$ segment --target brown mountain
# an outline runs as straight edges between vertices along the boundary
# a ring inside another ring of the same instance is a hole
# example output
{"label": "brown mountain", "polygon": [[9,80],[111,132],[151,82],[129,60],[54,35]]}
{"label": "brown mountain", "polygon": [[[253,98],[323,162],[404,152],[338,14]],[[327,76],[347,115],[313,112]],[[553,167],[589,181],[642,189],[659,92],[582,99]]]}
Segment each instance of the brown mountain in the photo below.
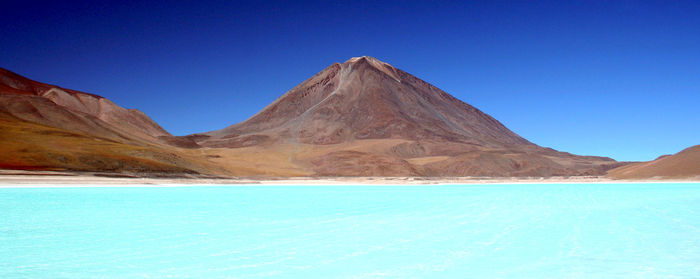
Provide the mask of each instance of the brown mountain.
{"label": "brown mountain", "polygon": [[390,65],[370,57],[351,58],[344,64],[336,63],[286,93],[248,120],[221,130],[208,133],[212,137],[205,142],[211,146],[239,147],[251,142],[260,142],[286,140],[314,144],[334,144],[352,140],[397,138],[415,140],[434,140],[490,146],[519,145],[531,145],[528,141],[518,136],[490,116],[423,81]]}
{"label": "brown mountain", "polygon": [[217,131],[183,137],[174,137],[140,111],[123,108],[100,96],[33,81],[0,68],[0,168],[155,173],[193,173],[244,176],[520,176],[599,175],[620,164],[609,158],[574,155],[540,147],[522,138],[488,115],[433,86],[390,65],[370,57],[360,57],[332,65],[294,88],[246,121]]}
{"label": "brown mountain", "polygon": [[[292,89],[246,121],[219,130],[197,135],[196,140],[199,145],[212,148],[224,148],[256,154],[271,154],[285,162],[287,167],[307,174],[331,176],[547,176],[558,175],[599,175],[620,164],[609,158],[574,155],[540,147],[522,138],[485,113],[426,82],[377,59],[365,56],[353,58],[341,64],[335,63]],[[265,162],[257,162],[256,168],[266,168]]]}
{"label": "brown mountain", "polygon": [[610,170],[607,176],[617,179],[640,179],[657,178],[661,179],[678,178],[700,178],[700,144],[683,150],[673,155],[665,155],[660,157],[655,160],[647,162],[634,163]]}
{"label": "brown mountain", "polygon": [[197,146],[192,140],[174,137],[140,111],[133,109],[125,109],[100,96],[68,89],[31,80],[4,69],[0,69],[0,151],[0,168],[19,169],[30,169],[98,171],[168,172],[183,173],[207,172],[205,167],[190,160],[173,145],[182,145]]}

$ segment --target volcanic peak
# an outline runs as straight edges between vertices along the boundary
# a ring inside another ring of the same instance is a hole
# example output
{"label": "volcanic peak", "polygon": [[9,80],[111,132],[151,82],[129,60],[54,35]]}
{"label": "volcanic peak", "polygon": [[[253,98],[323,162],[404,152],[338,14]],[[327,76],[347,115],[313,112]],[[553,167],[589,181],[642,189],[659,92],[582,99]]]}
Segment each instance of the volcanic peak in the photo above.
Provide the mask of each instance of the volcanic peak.
{"label": "volcanic peak", "polygon": [[361,69],[363,64],[365,64],[389,76],[396,81],[401,82],[399,75],[399,70],[391,65],[376,58],[369,56],[362,56],[358,57],[353,57],[349,59],[341,65],[341,67],[351,69],[349,70]]}

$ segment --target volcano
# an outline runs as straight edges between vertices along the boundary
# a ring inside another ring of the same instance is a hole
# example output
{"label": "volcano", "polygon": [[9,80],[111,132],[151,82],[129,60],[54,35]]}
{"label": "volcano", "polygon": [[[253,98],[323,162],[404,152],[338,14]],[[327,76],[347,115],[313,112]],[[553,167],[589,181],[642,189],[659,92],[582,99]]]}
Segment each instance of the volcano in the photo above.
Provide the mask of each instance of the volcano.
{"label": "volcano", "polygon": [[[343,63],[335,63],[290,90],[259,112],[243,122],[218,130],[191,136],[199,146],[254,152],[258,154],[274,152],[278,158],[311,175],[332,176],[518,176],[598,175],[620,164],[610,158],[590,156],[578,156],[538,146],[521,137],[487,114],[420,79],[373,57],[364,56],[352,58]],[[259,163],[258,167],[265,168],[265,163]]]}
{"label": "volcano", "polygon": [[421,80],[373,57],[355,57],[342,64],[336,63],[286,93],[248,120],[221,130],[207,133],[213,137],[207,141],[207,145],[213,146],[236,147],[256,142],[287,140],[313,144],[334,144],[357,139],[379,139],[396,138],[414,140],[437,140],[487,146],[530,145],[528,141],[515,134],[492,117]]}

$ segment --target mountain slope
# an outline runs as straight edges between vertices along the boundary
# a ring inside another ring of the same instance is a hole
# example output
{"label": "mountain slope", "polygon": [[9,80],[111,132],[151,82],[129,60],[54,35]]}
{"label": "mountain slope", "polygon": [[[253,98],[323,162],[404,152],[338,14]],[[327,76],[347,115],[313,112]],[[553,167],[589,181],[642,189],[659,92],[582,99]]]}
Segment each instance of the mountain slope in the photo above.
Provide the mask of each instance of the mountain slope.
{"label": "mountain slope", "polygon": [[192,173],[209,173],[207,163],[198,162],[199,158],[187,155],[180,149],[173,146],[172,142],[182,141],[170,134],[140,111],[122,108],[107,99],[97,95],[66,89],[28,79],[4,69],[0,69],[0,161],[0,168],[19,169],[51,169],[118,172],[122,171],[143,172]]}
{"label": "mountain slope", "polygon": [[635,179],[658,178],[696,178],[700,177],[700,145],[696,145],[683,150],[673,155],[662,156],[653,161],[636,163],[631,164],[610,170],[607,176],[617,179]]}
{"label": "mountain slope", "polygon": [[604,174],[606,170],[620,164],[609,158],[578,156],[540,147],[524,139],[487,114],[461,101],[432,85],[377,59],[365,56],[352,58],[344,63],[335,63],[292,89],[246,121],[218,130],[198,135],[196,142],[202,146],[228,148],[258,147],[263,151],[267,149],[286,150],[288,160],[319,175],[342,176],[366,175],[391,176],[418,175],[441,176],[535,176]]}
{"label": "mountain slope", "polygon": [[31,80],[4,69],[0,69],[0,109],[20,119],[44,124],[55,127],[67,126],[69,130],[78,129],[85,132],[100,133],[111,136],[125,134],[134,137],[151,139],[161,136],[171,136],[170,134],[140,111],[133,109],[125,109],[100,96],[68,89]]}

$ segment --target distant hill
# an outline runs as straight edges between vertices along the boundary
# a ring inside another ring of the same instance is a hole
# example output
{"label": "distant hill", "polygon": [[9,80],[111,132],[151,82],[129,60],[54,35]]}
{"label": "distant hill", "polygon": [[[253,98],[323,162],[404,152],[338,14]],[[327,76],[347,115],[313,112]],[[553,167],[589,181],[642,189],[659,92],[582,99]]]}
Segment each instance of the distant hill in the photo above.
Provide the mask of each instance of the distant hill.
{"label": "distant hill", "polygon": [[608,172],[609,177],[617,179],[626,179],[671,178],[700,178],[700,145],[696,145],[683,150],[673,155],[669,155],[661,156],[655,160],[647,162],[634,163],[613,169]]}

